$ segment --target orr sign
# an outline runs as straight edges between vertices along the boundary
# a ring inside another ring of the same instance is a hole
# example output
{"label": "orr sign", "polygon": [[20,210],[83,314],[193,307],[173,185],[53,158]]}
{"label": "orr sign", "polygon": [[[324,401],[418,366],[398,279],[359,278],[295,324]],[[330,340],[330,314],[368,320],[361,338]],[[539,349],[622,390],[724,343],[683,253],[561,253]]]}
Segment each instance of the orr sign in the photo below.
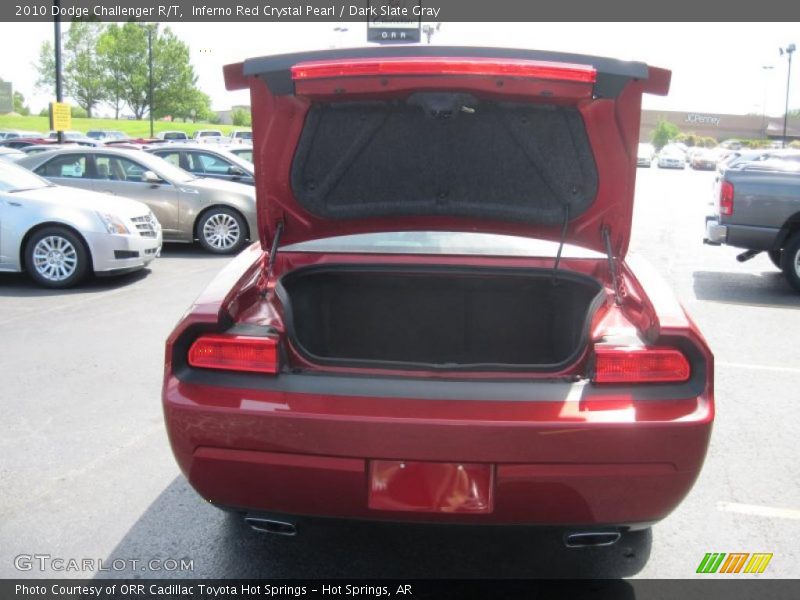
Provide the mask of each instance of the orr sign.
{"label": "orr sign", "polygon": [[368,17],[367,28],[367,38],[368,42],[387,43],[419,43],[421,38],[421,16],[423,12],[420,0],[368,0],[367,13]]}

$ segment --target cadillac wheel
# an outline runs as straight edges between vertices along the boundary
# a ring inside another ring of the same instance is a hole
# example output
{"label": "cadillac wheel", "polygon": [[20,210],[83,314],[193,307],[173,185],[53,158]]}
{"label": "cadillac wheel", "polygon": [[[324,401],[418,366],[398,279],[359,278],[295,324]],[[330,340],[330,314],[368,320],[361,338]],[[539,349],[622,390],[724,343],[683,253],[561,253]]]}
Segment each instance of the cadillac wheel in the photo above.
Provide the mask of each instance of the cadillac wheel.
{"label": "cadillac wheel", "polygon": [[220,207],[208,211],[199,219],[197,227],[197,236],[202,246],[210,252],[221,254],[229,254],[237,252],[241,249],[247,238],[246,225],[243,217],[233,210]]}
{"label": "cadillac wheel", "polygon": [[25,252],[26,266],[29,273],[38,283],[51,288],[63,288],[72,286],[82,279],[86,275],[88,264],[88,255],[81,240],[73,233],[66,228],[56,227],[48,227],[34,234],[27,243]]}

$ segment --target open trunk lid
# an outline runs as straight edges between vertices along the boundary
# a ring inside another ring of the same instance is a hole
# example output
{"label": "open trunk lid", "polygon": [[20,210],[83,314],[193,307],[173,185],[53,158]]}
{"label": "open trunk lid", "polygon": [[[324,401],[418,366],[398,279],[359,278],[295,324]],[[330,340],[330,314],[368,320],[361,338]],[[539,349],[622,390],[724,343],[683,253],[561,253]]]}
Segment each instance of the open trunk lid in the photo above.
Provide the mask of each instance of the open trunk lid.
{"label": "open trunk lid", "polygon": [[666,94],[671,73],[639,63],[587,56],[510,49],[407,46],[324,51],[257,58],[224,67],[227,89],[251,88],[260,236],[264,248],[333,236],[381,231],[463,231],[505,234],[561,241],[622,257],[626,254],[630,234],[642,92]]}

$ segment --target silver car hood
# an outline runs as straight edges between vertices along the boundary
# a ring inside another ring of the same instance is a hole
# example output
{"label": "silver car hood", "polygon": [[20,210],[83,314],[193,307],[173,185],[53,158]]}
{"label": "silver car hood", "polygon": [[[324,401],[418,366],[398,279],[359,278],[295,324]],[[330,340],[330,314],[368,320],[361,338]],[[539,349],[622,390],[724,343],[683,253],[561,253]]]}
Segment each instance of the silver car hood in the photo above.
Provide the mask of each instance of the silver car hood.
{"label": "silver car hood", "polygon": [[141,217],[150,214],[150,209],[144,203],[128,198],[81,189],[56,185],[11,194],[17,198],[40,202],[55,203],[62,205],[68,205],[74,208],[102,212],[125,218]]}

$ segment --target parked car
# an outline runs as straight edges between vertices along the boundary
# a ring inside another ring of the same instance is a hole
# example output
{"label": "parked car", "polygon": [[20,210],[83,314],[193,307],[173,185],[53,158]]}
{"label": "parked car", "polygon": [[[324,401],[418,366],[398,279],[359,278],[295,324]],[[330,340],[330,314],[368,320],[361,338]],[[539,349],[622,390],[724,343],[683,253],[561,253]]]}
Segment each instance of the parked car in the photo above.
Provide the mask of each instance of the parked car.
{"label": "parked car", "polygon": [[207,177],[253,185],[255,184],[253,164],[246,161],[222,148],[213,147],[205,144],[183,144],[179,146],[171,145],[148,146],[145,150],[199,177]]}
{"label": "parked car", "polygon": [[253,135],[251,130],[237,130],[231,133],[230,139],[232,144],[252,144]]}
{"label": "parked car", "polygon": [[107,142],[110,140],[125,140],[130,139],[128,135],[121,131],[115,130],[90,130],[85,134],[88,138],[103,142]]}
{"label": "parked car", "polygon": [[14,162],[26,156],[26,154],[20,150],[8,147],[4,147],[0,146],[0,159],[9,161]]}
{"label": "parked car", "polygon": [[[64,140],[83,140],[90,139],[83,133],[79,131],[64,131],[62,136]],[[47,137],[51,139],[58,139],[58,131],[50,130]]]}
{"label": "parked car", "polygon": [[227,139],[220,130],[210,129],[200,130],[194,132],[192,139],[198,143],[222,143],[228,140]]}
{"label": "parked car", "polygon": [[231,146],[227,148],[229,152],[233,153],[240,158],[250,163],[253,163],[253,150],[252,146],[248,145],[240,145],[238,146]]}
{"label": "parked car", "polygon": [[716,195],[713,212],[706,217],[706,228],[704,243],[712,245],[726,245],[746,249],[736,257],[741,263],[766,251],[772,262],[782,270],[787,280],[796,290],[800,291],[800,189],[800,152],[796,160],[787,157],[742,163],[733,168],[727,168],[721,173],[715,189]]}
{"label": "parked car", "polygon": [[657,161],[658,168],[668,168],[685,169],[686,163],[686,158],[684,153],[679,148],[672,146],[665,146],[659,153]]}
{"label": "parked car", "polygon": [[157,139],[167,141],[173,142],[178,141],[186,141],[190,139],[187,133],[183,131],[175,131],[172,130],[168,131],[163,131],[156,134]]}
{"label": "parked car", "polygon": [[35,138],[40,137],[43,135],[39,132],[32,131],[14,130],[7,130],[0,133],[0,140],[3,141],[21,138]]}
{"label": "parked car", "polygon": [[655,149],[652,144],[646,143],[639,143],[637,150],[637,167],[650,167],[655,156]]}
{"label": "parked car", "polygon": [[76,147],[43,153],[20,160],[21,164],[55,183],[130,197],[143,202],[152,209],[162,226],[165,241],[180,242],[193,242],[196,238],[204,248],[211,252],[224,254],[238,252],[256,231],[254,190],[252,186],[197,177],[156,156],[137,150],[126,150],[109,147],[81,148]]}
{"label": "parked car", "polygon": [[159,223],[147,206],[139,202],[123,198],[111,198],[104,194],[55,185],[17,165],[0,160],[0,272],[25,272],[40,285],[52,288],[64,288],[76,285],[90,273],[98,275],[117,275],[144,268],[160,254],[162,239]]}
{"label": "parked car", "polygon": [[[693,486],[706,454],[714,414],[712,354],[700,333],[655,270],[627,254],[633,208],[641,93],[667,93],[669,73],[643,64],[571,54],[565,65],[560,54],[506,48],[383,47],[266,56],[225,67],[227,90],[251,84],[261,100],[253,105],[256,129],[260,240],[229,264],[189,310],[167,341],[163,397],[165,420],[174,455],[191,485],[211,504],[238,512],[257,530],[291,535],[302,519],[318,517],[475,525],[546,525],[564,528],[567,546],[611,545],[627,530],[645,528],[669,514]],[[548,253],[508,251],[521,238],[530,244],[550,240]],[[584,247],[588,257],[559,256],[563,244]]]}
{"label": "parked car", "polygon": [[28,146],[45,144],[50,143],[56,143],[56,141],[48,138],[38,138],[35,137],[31,138],[10,138],[0,142],[0,147],[4,147],[18,149],[22,149]]}
{"label": "parked car", "polygon": [[716,154],[713,150],[707,149],[696,149],[690,156],[690,165],[692,169],[699,170],[715,170],[717,162],[716,158]]}

